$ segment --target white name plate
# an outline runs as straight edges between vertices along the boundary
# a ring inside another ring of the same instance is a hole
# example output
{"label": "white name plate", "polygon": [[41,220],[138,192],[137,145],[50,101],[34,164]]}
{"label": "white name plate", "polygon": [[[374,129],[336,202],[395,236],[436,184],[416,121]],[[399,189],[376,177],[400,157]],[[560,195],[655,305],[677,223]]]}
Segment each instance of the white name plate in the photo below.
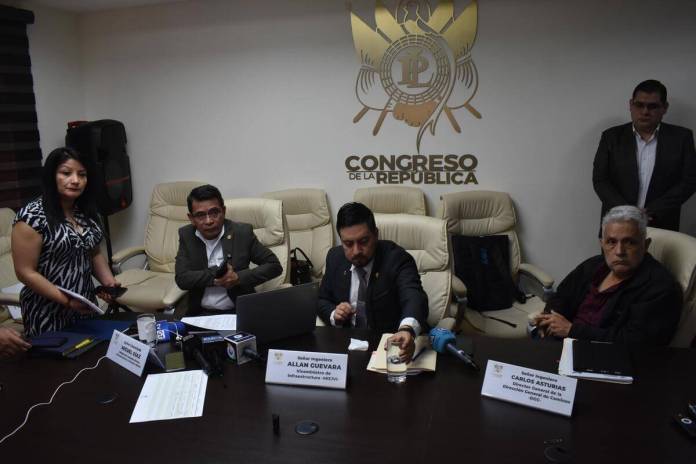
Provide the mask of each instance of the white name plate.
{"label": "white name plate", "polygon": [[146,344],[132,338],[116,330],[114,330],[107,353],[107,357],[122,367],[141,377],[151,348]]}
{"label": "white name plate", "polygon": [[282,350],[269,349],[267,358],[266,383],[271,383],[341,389],[346,389],[348,362],[348,354],[324,353]]}
{"label": "white name plate", "polygon": [[572,413],[577,382],[576,379],[496,361],[488,360],[481,395],[555,413],[570,417]]}

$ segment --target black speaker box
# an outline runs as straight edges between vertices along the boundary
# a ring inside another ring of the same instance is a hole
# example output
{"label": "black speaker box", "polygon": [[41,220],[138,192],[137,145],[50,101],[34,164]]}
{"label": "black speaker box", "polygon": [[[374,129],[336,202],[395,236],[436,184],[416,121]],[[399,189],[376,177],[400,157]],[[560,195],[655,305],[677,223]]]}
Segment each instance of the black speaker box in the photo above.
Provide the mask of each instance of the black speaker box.
{"label": "black speaker box", "polygon": [[89,157],[96,171],[87,181],[96,186],[95,190],[98,209],[101,214],[107,216],[127,208],[132,202],[132,184],[129,158],[126,151],[126,133],[123,123],[113,120],[100,120],[84,123],[68,128],[66,136],[66,145]]}

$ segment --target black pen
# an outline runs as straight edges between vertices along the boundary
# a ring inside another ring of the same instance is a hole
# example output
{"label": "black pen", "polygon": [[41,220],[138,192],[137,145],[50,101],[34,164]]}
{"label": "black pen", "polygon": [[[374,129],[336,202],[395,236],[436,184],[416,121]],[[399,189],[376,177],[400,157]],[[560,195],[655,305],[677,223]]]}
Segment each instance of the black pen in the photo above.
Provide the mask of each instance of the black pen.
{"label": "black pen", "polygon": [[415,361],[425,350],[426,352],[427,347],[423,347],[411,360],[411,362]]}

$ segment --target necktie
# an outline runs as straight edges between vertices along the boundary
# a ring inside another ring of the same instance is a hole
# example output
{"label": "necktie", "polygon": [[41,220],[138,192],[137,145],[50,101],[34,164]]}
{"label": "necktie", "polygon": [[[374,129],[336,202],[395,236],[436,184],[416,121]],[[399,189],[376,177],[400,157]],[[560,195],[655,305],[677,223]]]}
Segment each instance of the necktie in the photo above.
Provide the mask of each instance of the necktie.
{"label": "necktie", "polygon": [[366,307],[366,293],[367,289],[366,272],[363,267],[356,267],[355,269],[357,273],[359,282],[356,306],[356,321],[355,326],[359,328],[367,328]]}

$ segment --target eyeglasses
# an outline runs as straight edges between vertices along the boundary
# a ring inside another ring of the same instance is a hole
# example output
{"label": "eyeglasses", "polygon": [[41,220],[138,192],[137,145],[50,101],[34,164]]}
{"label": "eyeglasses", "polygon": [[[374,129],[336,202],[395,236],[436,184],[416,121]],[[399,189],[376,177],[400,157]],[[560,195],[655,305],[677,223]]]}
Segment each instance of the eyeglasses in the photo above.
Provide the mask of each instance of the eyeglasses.
{"label": "eyeglasses", "polygon": [[191,215],[195,221],[204,221],[209,217],[210,219],[215,220],[219,217],[222,212],[222,208],[215,207],[205,211],[201,211],[194,213]]}
{"label": "eyeglasses", "polygon": [[647,103],[639,101],[632,101],[632,104],[636,109],[641,110],[646,109],[649,111],[654,111],[663,107],[664,106],[660,103]]}

